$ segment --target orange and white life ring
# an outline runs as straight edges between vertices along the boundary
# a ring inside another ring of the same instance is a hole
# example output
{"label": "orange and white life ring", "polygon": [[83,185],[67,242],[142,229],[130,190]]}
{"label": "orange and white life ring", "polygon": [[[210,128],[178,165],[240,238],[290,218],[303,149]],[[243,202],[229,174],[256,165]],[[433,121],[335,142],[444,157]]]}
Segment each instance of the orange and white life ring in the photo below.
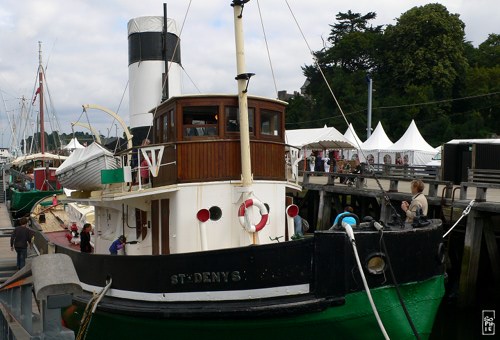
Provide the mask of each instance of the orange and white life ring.
{"label": "orange and white life ring", "polygon": [[[241,204],[238,210],[238,215],[239,221],[243,228],[248,232],[254,233],[262,230],[265,226],[269,217],[267,208],[263,203],[256,199],[248,199]],[[247,208],[252,207],[250,206],[255,205],[260,211],[261,216],[261,220],[255,225],[250,223],[246,223],[245,219],[245,215]]]}

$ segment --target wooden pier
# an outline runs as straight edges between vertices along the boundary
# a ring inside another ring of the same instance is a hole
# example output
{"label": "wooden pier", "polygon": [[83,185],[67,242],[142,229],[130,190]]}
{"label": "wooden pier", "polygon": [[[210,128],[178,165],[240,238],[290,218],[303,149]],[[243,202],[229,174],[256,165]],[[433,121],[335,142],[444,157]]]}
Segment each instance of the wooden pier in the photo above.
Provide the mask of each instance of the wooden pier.
{"label": "wooden pier", "polygon": [[11,222],[7,208],[4,203],[0,203],[0,283],[4,282],[8,278],[17,271],[16,263],[17,255],[15,251],[11,251],[10,244],[10,236],[12,227]]}
{"label": "wooden pier", "polygon": [[[429,202],[429,218],[442,218],[445,231],[451,227],[462,215],[467,206],[474,200],[469,214],[460,222],[464,225],[461,230],[465,229],[459,277],[458,302],[463,307],[472,305],[476,298],[481,253],[488,256],[495,287],[494,298],[500,302],[500,259],[497,239],[500,234],[500,171],[475,169],[470,171],[468,181],[455,186],[450,182],[439,180],[434,176],[424,173],[409,172],[406,174],[388,175],[358,174],[326,173],[303,171],[299,180],[305,189],[316,194],[309,196],[308,201],[312,199],[315,216],[309,213],[308,217],[317,230],[324,230],[330,228],[332,219],[348,204],[354,207],[356,213],[362,216],[370,215],[384,221],[389,221],[394,211],[385,203],[389,200],[394,208],[400,213],[400,201],[411,201],[410,181],[416,178],[422,179],[426,185],[424,192]],[[341,178],[355,177],[354,185],[340,184]]]}

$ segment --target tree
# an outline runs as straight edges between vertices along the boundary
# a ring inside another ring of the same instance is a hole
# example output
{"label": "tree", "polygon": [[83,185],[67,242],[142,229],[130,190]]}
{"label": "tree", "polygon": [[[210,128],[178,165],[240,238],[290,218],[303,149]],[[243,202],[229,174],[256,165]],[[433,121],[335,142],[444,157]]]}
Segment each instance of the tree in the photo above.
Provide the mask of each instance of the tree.
{"label": "tree", "polygon": [[467,64],[464,53],[464,31],[465,25],[459,18],[458,14],[450,14],[442,4],[429,4],[421,7],[414,7],[400,16],[396,25],[387,27],[384,36],[384,65],[383,70],[397,89],[401,89],[400,94],[404,95],[410,86],[424,86],[431,85],[436,98],[448,98],[452,95],[452,91],[459,76],[466,72]]}
{"label": "tree", "polygon": [[487,40],[480,44],[478,49],[477,58],[477,66],[489,67],[493,67],[500,66],[500,34],[490,34],[487,39]]}
{"label": "tree", "polygon": [[[500,35],[493,33],[476,48],[464,39],[464,24],[457,14],[450,14],[446,8],[439,4],[429,4],[421,7],[415,7],[402,14],[394,26],[389,26],[383,31],[381,26],[371,27],[368,22],[377,16],[372,12],[365,15],[351,12],[336,14],[337,23],[330,25],[331,31],[326,45],[322,50],[314,52],[316,58],[328,83],[332,88],[349,120],[359,132],[366,126],[366,111],[367,91],[365,78],[369,72],[374,80],[373,107],[373,122],[382,121],[391,140],[396,140],[403,134],[411,120],[415,120],[424,138],[432,145],[437,145],[454,138],[484,138],[500,132],[500,68]],[[314,64],[303,67],[303,71],[309,82],[306,90],[308,97],[307,104],[295,98],[289,109],[300,108],[300,112],[292,113],[296,122],[306,122],[293,128],[318,127],[328,123],[342,130],[345,123],[320,72]]]}
{"label": "tree", "polygon": [[364,71],[373,69],[375,64],[376,47],[382,32],[382,26],[369,26],[369,21],[376,18],[376,12],[370,12],[364,16],[359,13],[354,13],[349,10],[346,14],[340,12],[335,16],[339,22],[331,26],[331,30],[328,41],[332,46],[318,53],[322,63],[330,64],[333,66],[337,66],[344,70],[352,72],[360,70]]}

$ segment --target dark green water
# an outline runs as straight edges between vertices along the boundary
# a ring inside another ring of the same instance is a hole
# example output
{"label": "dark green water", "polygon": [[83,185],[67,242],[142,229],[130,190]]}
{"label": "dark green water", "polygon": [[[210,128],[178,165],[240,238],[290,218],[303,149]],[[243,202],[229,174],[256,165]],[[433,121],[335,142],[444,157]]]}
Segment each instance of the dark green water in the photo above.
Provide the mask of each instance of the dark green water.
{"label": "dark green water", "polygon": [[[474,339],[500,339],[500,332],[498,329],[498,314],[500,311],[498,302],[493,301],[464,309],[458,308],[455,301],[443,300],[438,312],[430,338],[430,340],[447,339],[465,340]],[[495,336],[482,336],[482,310],[496,310],[495,316],[496,332]]]}

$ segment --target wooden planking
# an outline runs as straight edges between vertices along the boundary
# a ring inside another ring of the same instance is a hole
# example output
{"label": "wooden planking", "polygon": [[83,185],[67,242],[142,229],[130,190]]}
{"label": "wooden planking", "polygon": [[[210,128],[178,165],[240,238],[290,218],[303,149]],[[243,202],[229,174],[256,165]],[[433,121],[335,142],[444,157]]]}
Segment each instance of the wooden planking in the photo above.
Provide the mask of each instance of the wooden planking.
{"label": "wooden planking", "polygon": [[[179,182],[185,182],[211,180],[236,180],[241,177],[240,150],[240,145],[238,140],[224,140],[222,141],[196,141],[180,143],[177,146],[177,176]],[[251,153],[252,171],[255,179],[285,180],[284,152],[284,145],[279,143],[267,142],[251,142]],[[162,182],[166,181],[166,178],[161,177]]]}

